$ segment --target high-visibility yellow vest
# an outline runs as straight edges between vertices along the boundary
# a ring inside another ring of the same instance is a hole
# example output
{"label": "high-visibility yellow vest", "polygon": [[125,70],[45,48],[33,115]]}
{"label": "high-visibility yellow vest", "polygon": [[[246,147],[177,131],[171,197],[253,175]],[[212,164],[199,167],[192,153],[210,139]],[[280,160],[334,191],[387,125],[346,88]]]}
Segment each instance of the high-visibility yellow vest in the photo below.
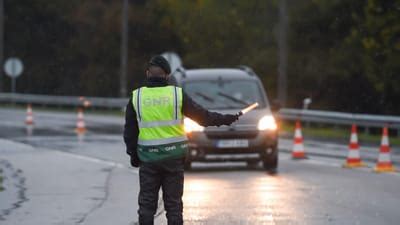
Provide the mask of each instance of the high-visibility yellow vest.
{"label": "high-visibility yellow vest", "polygon": [[139,128],[138,147],[138,155],[140,160],[144,162],[150,162],[168,159],[181,158],[186,154],[187,146],[187,139],[184,130],[182,110],[183,104],[183,94],[181,88],[173,86],[167,86],[163,87],[151,87],[153,88],[143,87],[137,89],[132,92],[132,101],[134,109],[136,112]]}

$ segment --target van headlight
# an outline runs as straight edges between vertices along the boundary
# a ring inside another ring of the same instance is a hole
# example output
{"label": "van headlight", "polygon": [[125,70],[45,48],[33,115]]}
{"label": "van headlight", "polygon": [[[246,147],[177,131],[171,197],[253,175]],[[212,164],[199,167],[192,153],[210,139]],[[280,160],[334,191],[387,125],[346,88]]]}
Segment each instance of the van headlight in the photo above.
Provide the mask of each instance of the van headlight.
{"label": "van headlight", "polygon": [[196,132],[200,132],[204,130],[204,127],[199,125],[198,123],[188,118],[184,118],[184,129],[186,133],[190,133],[194,131]]}
{"label": "van headlight", "polygon": [[277,129],[277,125],[275,120],[273,116],[269,115],[266,115],[259,120],[258,125],[258,129],[261,130],[273,130],[273,131]]}

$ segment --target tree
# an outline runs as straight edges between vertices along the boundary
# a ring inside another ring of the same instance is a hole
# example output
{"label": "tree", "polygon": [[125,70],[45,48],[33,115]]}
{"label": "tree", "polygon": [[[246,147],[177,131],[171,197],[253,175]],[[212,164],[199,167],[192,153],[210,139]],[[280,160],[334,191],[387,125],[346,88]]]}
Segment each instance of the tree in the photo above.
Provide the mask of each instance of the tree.
{"label": "tree", "polygon": [[[400,96],[400,63],[400,20],[399,1],[362,0],[358,1],[338,0],[289,0],[289,65],[288,69],[289,107],[300,107],[304,97],[313,97],[312,108],[355,112],[384,113],[400,113],[400,105],[397,100]],[[18,91],[32,93],[70,95],[118,96],[120,56],[121,1],[99,0],[84,0],[56,1],[32,0],[28,2],[5,0],[5,57],[15,56],[22,57],[26,69],[23,76],[18,79]],[[180,0],[130,0],[129,16],[129,47],[128,76],[130,89],[139,86],[143,79],[146,63],[151,56],[170,50],[177,52],[183,59],[184,65],[188,68],[215,67],[234,67],[238,65],[249,65],[260,76],[269,94],[270,99],[274,99],[276,91],[277,65],[277,48],[278,0],[264,1],[198,0],[194,1]]]}

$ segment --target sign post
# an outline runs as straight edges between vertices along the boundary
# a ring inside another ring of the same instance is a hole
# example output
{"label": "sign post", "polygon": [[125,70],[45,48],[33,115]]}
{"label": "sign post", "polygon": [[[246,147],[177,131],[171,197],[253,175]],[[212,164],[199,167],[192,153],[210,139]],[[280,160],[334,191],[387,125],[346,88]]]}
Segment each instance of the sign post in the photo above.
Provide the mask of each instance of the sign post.
{"label": "sign post", "polygon": [[4,65],[4,70],[7,75],[12,79],[11,86],[11,92],[14,93],[16,92],[16,78],[20,76],[22,73],[24,68],[23,67],[22,61],[20,59],[13,57],[7,59]]}

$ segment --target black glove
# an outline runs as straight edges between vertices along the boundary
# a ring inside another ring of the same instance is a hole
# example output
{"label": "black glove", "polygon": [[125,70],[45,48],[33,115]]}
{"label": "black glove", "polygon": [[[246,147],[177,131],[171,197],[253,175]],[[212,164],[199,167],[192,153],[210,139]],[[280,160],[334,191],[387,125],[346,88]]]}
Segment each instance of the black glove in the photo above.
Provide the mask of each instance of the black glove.
{"label": "black glove", "polygon": [[134,156],[136,155],[130,155],[130,163],[132,167],[137,167],[135,168],[139,167],[140,163],[140,159],[136,156],[138,155]]}
{"label": "black glove", "polygon": [[234,114],[236,115],[229,114],[228,114],[224,115],[224,116],[222,124],[225,125],[230,125],[237,120],[238,120],[239,116],[240,115]]}

